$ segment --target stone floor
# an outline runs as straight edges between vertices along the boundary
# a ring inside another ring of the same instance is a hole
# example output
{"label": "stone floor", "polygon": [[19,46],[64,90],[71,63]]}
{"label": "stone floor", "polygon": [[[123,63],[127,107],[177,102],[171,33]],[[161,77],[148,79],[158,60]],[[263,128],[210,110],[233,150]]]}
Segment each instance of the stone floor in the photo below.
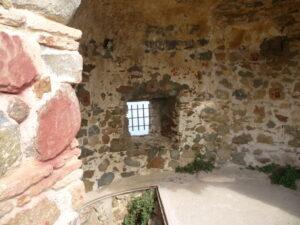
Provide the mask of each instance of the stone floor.
{"label": "stone floor", "polygon": [[299,190],[295,191],[279,186],[271,184],[267,176],[259,172],[242,169],[232,165],[228,165],[209,174],[201,173],[194,175],[175,174],[171,172],[159,173],[155,173],[145,176],[139,176],[123,179],[103,188],[96,192],[89,192],[87,201],[91,201],[101,197],[141,187],[145,187],[154,185],[158,186],[160,194],[168,221],[169,225],[198,225],[202,224],[209,225],[300,225],[300,184],[298,184]]}

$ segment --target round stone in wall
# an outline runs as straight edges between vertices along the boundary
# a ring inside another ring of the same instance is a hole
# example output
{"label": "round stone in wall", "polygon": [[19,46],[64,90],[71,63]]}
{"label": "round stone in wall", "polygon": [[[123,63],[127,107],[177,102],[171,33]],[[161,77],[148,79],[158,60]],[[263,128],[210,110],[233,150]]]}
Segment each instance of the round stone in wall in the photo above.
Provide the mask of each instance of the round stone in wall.
{"label": "round stone in wall", "polygon": [[21,123],[26,119],[28,115],[30,110],[28,105],[22,100],[20,98],[14,97],[9,103],[9,105],[7,111],[8,115],[18,123],[20,124]]}

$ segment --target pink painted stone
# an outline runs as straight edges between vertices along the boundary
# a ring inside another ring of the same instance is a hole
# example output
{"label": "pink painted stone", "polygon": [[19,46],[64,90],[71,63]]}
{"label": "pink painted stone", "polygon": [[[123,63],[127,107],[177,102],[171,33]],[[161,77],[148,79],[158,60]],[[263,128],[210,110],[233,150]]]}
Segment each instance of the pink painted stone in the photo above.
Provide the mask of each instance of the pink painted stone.
{"label": "pink painted stone", "polygon": [[67,92],[72,90],[67,89],[66,92],[59,91],[59,93],[46,104],[39,113],[39,125],[37,133],[37,150],[39,154],[39,160],[48,160],[54,158],[70,145],[70,144],[75,137],[80,128],[81,118],[78,100],[76,97]]}
{"label": "pink painted stone", "polygon": [[29,54],[25,51],[22,39],[18,36],[14,35],[10,35],[4,32],[0,32],[0,91],[10,93],[18,93],[24,89],[25,87],[29,85],[34,81],[38,74],[37,70],[34,65],[32,59]]}

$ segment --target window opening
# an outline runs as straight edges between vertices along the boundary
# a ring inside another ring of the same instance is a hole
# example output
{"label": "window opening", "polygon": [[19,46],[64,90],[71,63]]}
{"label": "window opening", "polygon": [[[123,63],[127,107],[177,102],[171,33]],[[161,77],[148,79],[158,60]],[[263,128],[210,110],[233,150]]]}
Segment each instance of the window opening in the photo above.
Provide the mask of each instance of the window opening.
{"label": "window opening", "polygon": [[128,112],[127,111],[128,125],[128,129],[129,133],[133,136],[140,136],[149,134],[150,126],[150,121],[149,108],[150,102],[148,101],[137,101],[135,102],[127,102]]}

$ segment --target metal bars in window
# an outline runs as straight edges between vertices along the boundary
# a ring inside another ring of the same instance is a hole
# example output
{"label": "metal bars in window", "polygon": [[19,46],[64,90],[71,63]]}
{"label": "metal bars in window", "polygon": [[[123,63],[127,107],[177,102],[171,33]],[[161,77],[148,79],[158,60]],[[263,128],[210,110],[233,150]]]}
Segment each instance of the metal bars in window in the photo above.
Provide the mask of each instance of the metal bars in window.
{"label": "metal bars in window", "polygon": [[127,115],[128,121],[128,130],[132,136],[140,136],[149,134],[150,127],[150,123],[149,106],[150,105],[149,101],[140,101],[136,102],[127,102],[128,111]]}

